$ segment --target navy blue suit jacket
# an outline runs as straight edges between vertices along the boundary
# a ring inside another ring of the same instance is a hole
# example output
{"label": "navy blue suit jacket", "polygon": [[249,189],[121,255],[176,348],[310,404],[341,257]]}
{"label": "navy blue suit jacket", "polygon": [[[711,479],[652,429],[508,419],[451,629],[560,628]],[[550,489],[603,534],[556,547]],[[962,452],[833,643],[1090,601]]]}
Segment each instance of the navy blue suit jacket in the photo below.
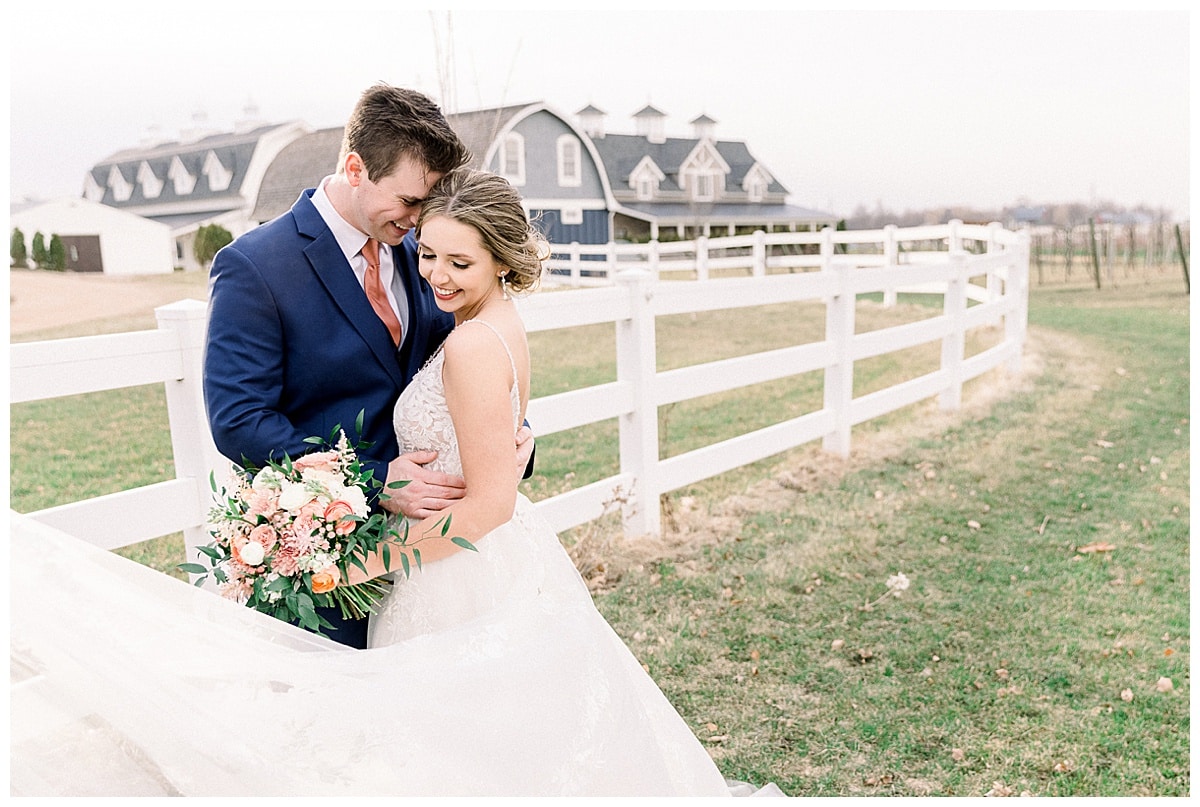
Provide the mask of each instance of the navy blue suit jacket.
{"label": "navy blue suit jacket", "polygon": [[303,440],[313,436],[326,438],[339,423],[353,443],[358,412],[364,412],[362,439],[373,444],[359,454],[381,484],[386,481],[387,464],[399,454],[392,423],[394,404],[403,388],[454,327],[453,315],[438,310],[430,288],[418,274],[415,243],[411,235],[392,251],[397,274],[407,298],[410,316],[400,349],[395,348],[385,325],[376,315],[335,238],[311,202],[312,189],[304,191],[288,213],[239,237],[216,255],[211,270],[208,330],[204,362],[204,399],[215,445],[229,459],[261,467],[268,458],[297,457],[316,448]]}

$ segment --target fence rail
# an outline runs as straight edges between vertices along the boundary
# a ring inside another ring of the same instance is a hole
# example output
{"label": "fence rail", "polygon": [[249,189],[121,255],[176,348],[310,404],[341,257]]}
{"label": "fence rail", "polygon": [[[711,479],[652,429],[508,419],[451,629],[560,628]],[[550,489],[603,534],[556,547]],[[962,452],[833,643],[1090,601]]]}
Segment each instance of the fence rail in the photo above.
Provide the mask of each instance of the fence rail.
{"label": "fence rail", "polygon": [[[527,413],[539,437],[614,418],[619,422],[620,473],[536,503],[557,531],[599,519],[618,502],[628,535],[659,533],[661,494],[818,439],[826,451],[849,454],[853,426],[934,396],[944,409],[958,408],[964,383],[1000,365],[1019,365],[1027,319],[1029,240],[1026,234],[953,222],[942,226],[864,232],[775,233],[654,245],[606,245],[603,261],[584,261],[581,246],[555,247],[570,256],[566,274],[548,276],[597,287],[543,293],[519,300],[521,314],[530,333],[611,322],[616,330],[616,381],[533,399]],[[204,413],[200,371],[207,309],[201,301],[186,300],[156,309],[159,330],[11,345],[11,403],[153,383],[164,383],[177,479],[34,512],[30,516],[109,549],[182,530],[188,550],[209,540],[203,524],[211,501],[209,473],[226,474],[230,464],[215,450]],[[821,302],[826,310],[824,340],[660,372],[656,369],[656,317],[790,302]],[[819,410],[666,459],[659,459],[658,407],[668,404],[795,375],[823,373],[823,404]],[[865,359],[936,341],[941,343],[940,367],[928,374],[855,398],[853,394],[854,366]],[[942,314],[918,321],[857,334],[855,302],[860,295],[882,293],[885,304],[910,291],[943,296]],[[974,355],[965,355],[966,335],[974,328],[1003,326],[1001,342]],[[909,262],[897,262],[903,242],[940,243]],[[773,256],[775,247],[814,249],[814,254]],[[736,270],[742,277],[712,278],[713,267]],[[689,273],[697,282],[669,282],[664,277]],[[128,512],[141,513],[141,521],[130,523]],[[807,271],[778,273],[801,265]]]}

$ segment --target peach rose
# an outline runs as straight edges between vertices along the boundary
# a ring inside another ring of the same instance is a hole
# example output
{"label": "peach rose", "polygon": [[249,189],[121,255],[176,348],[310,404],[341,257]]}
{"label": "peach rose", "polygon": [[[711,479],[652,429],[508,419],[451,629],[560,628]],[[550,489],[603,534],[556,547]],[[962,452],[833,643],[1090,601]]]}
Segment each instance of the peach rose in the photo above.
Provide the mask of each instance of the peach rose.
{"label": "peach rose", "polygon": [[278,535],[275,529],[269,524],[261,524],[252,529],[248,537],[249,541],[257,543],[261,545],[265,553],[269,553],[275,546],[278,540]]}
{"label": "peach rose", "polygon": [[355,515],[351,504],[343,500],[337,500],[330,503],[325,509],[323,519],[327,522],[335,523],[335,531],[338,535],[344,536],[353,532],[357,525],[356,521],[345,517]]}
{"label": "peach rose", "polygon": [[337,464],[339,457],[337,452],[328,451],[324,452],[317,452],[301,456],[293,462],[293,468],[298,472],[302,473],[307,469],[313,469],[332,473],[338,470]]}
{"label": "peach rose", "polygon": [[337,585],[340,576],[335,566],[330,566],[325,569],[312,575],[312,590],[314,594],[322,594],[333,590]]}

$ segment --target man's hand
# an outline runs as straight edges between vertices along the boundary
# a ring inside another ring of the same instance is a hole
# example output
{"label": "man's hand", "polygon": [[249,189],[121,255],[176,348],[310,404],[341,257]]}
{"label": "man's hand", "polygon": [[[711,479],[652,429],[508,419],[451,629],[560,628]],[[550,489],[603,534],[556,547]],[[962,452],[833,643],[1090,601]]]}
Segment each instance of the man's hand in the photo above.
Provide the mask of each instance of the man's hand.
{"label": "man's hand", "polygon": [[518,478],[523,477],[525,473],[534,450],[535,442],[532,432],[528,426],[522,425],[518,430],[516,434],[517,465],[518,471]]}
{"label": "man's hand", "polygon": [[[399,456],[389,464],[387,482],[380,503],[386,511],[417,519],[425,518],[434,515],[465,495],[465,482],[462,477],[429,470],[423,466],[437,457],[436,451],[419,451]],[[401,487],[392,487],[393,483],[403,481],[409,482]]]}

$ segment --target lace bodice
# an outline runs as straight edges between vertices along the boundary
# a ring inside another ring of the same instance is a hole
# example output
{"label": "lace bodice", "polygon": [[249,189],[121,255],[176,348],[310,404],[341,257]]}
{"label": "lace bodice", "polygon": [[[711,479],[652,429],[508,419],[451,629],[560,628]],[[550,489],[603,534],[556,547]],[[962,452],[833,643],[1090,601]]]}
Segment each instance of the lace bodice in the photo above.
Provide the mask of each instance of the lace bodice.
{"label": "lace bodice", "polygon": [[[462,475],[462,467],[457,437],[447,404],[442,375],[444,360],[444,345],[435,352],[403,391],[394,410],[394,425],[401,454],[421,450],[436,450],[439,456],[428,468],[454,475]],[[514,435],[520,424],[520,395],[515,361],[510,348],[496,327],[484,320],[474,319],[462,323],[461,327],[475,323],[486,326],[498,337],[508,355],[513,376],[510,392],[512,406]]]}

